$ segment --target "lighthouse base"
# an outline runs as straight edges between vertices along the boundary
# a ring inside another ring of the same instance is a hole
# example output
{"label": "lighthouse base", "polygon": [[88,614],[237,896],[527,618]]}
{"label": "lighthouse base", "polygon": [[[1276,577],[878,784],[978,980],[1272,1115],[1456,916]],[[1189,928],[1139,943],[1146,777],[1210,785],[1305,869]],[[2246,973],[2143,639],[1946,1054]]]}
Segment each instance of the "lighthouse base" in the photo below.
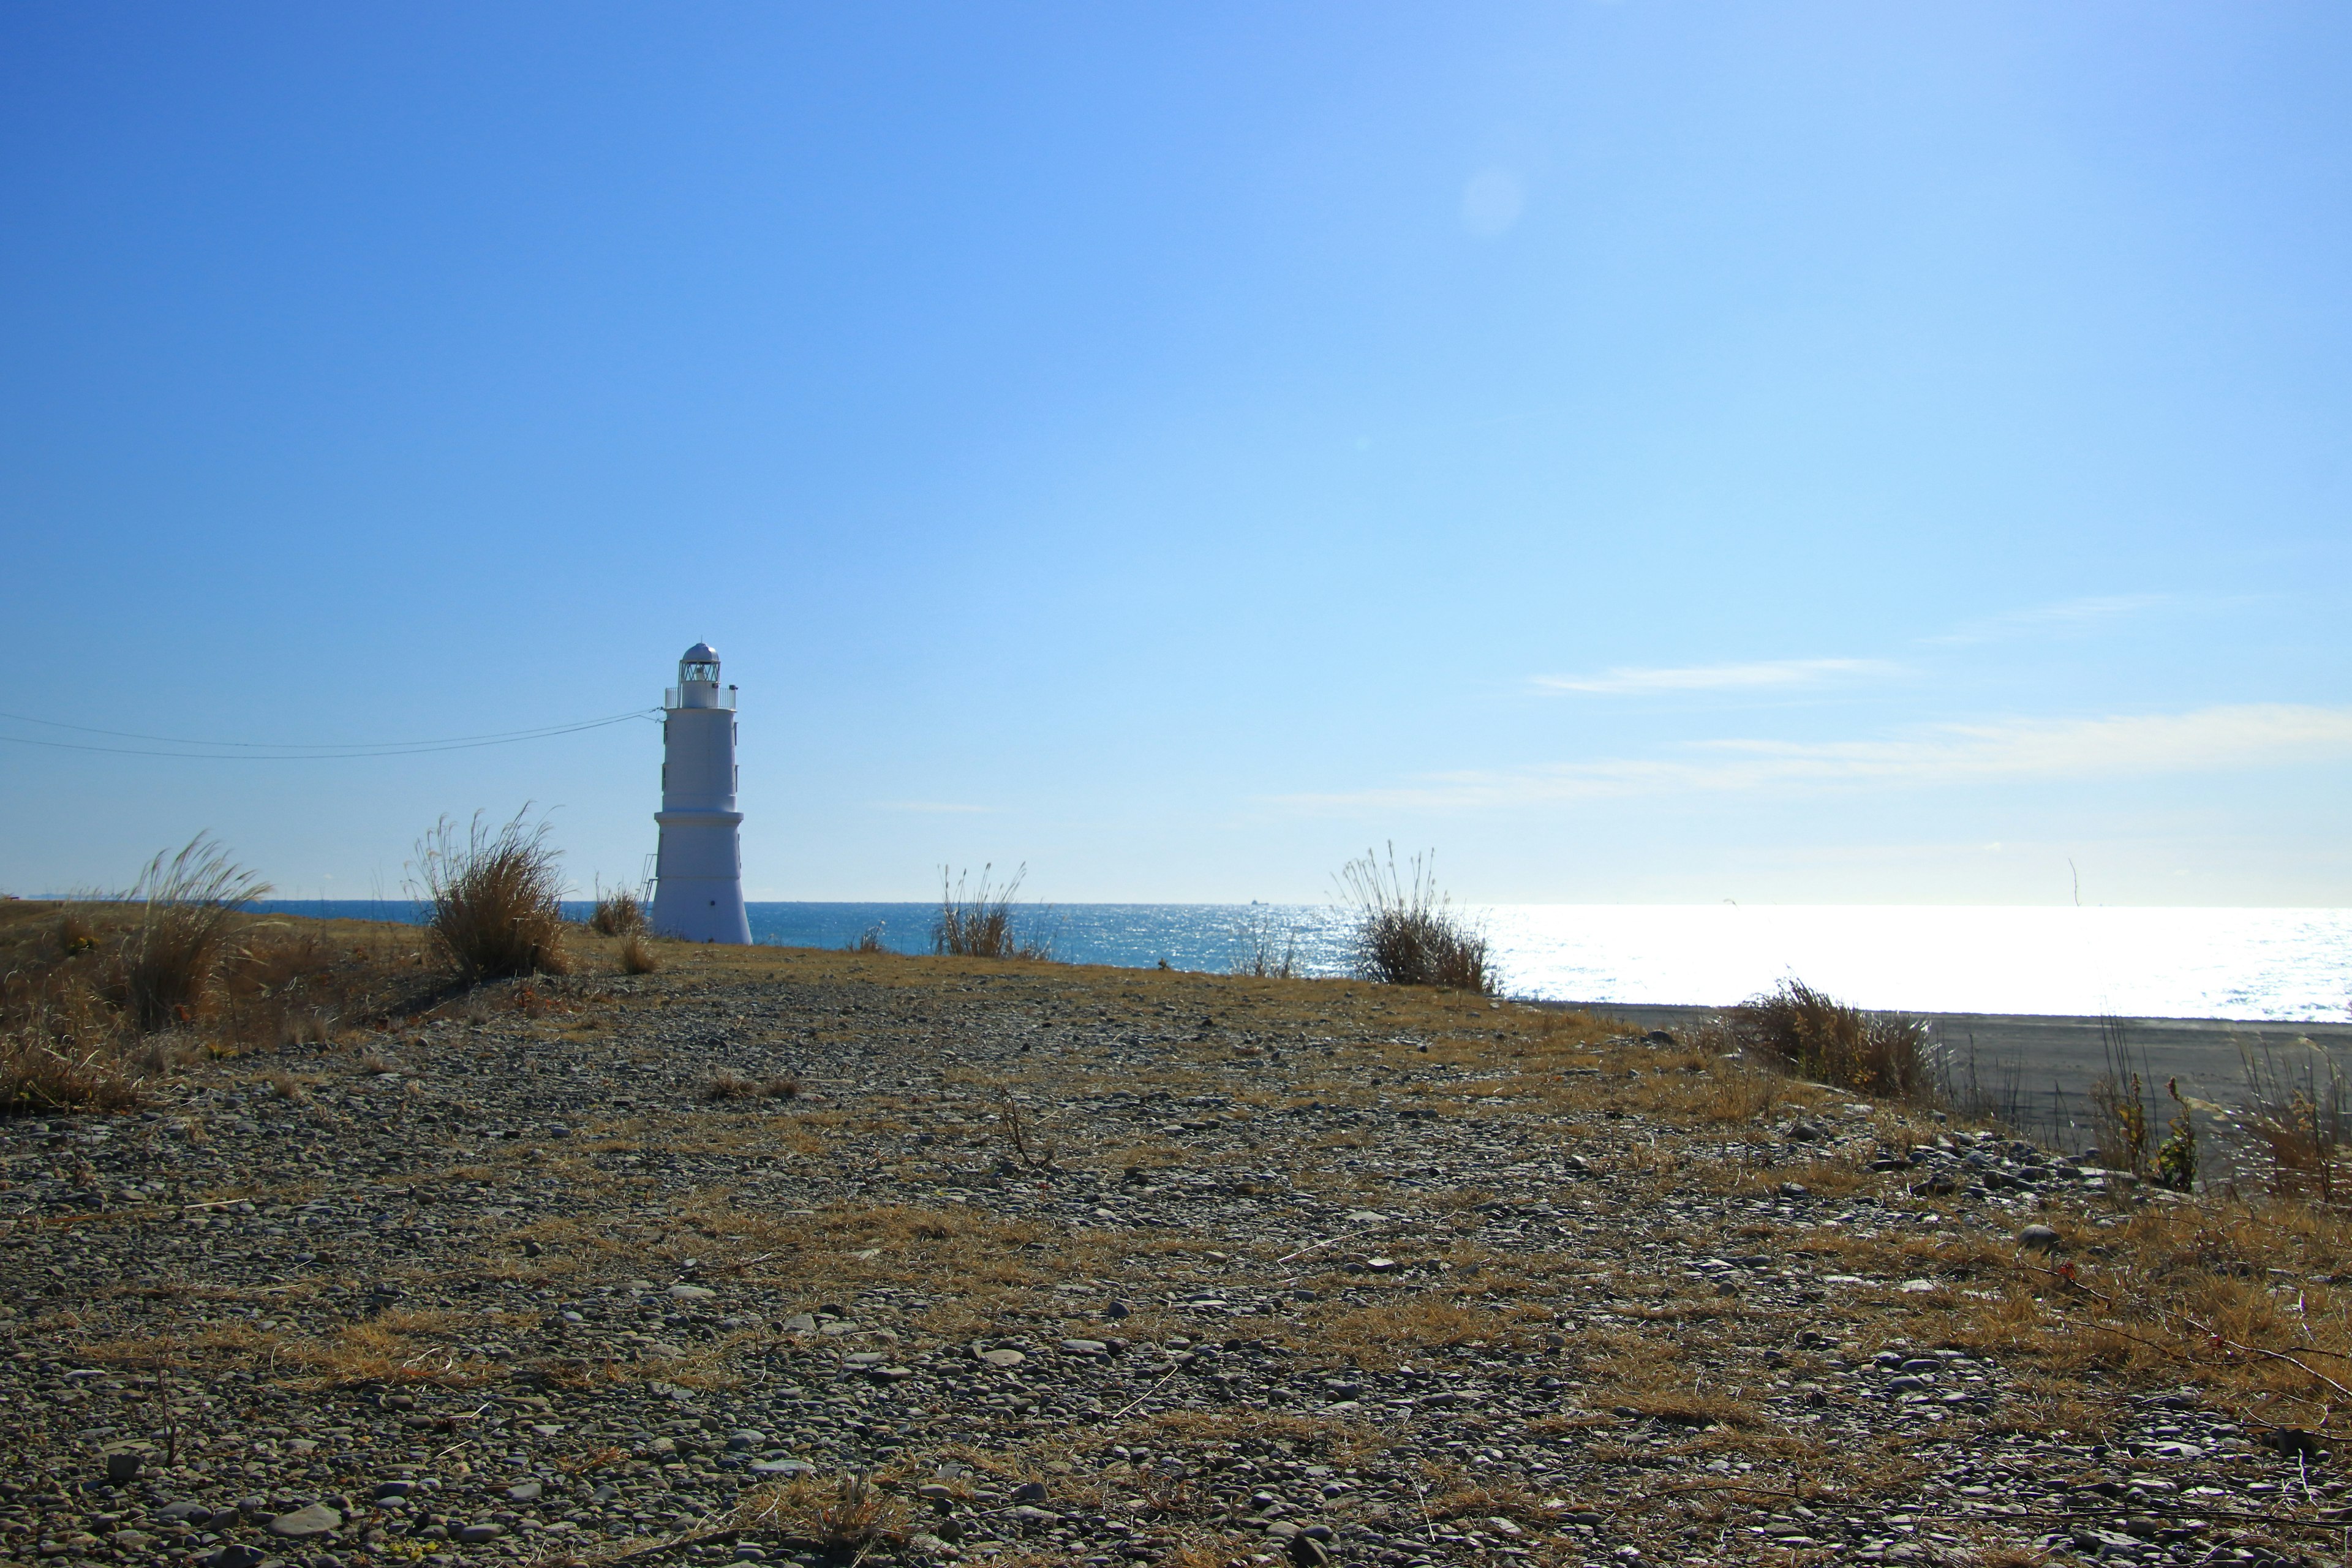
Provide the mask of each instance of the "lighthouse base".
{"label": "lighthouse base", "polygon": [[656,890],[650,922],[656,935],[689,941],[748,946],[751,941],[741,888],[737,829],[742,815],[731,812],[664,812],[656,815],[660,829]]}

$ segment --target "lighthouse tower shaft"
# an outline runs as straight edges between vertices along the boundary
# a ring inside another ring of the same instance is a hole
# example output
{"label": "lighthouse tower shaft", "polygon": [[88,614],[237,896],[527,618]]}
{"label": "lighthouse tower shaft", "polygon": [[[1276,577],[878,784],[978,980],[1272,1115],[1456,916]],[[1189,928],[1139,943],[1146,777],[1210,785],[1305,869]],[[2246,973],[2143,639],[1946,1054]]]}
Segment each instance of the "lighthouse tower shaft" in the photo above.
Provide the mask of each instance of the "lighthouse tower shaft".
{"label": "lighthouse tower shaft", "polygon": [[706,644],[698,644],[681,660],[679,683],[665,700],[663,788],[652,927],[657,935],[719,943],[747,944],[751,941],[742,892],[739,830],[743,816],[735,809],[737,790],[735,687],[719,687],[718,656]]}

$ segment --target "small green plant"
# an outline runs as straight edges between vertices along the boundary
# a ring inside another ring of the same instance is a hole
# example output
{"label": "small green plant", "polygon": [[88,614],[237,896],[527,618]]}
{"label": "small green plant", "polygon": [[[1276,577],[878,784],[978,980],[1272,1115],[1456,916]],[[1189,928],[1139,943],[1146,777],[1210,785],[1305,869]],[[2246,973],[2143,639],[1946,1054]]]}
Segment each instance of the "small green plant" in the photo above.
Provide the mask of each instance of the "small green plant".
{"label": "small green plant", "polygon": [[1373,850],[1344,866],[1339,877],[1343,902],[1353,915],[1356,973],[1360,978],[1381,984],[1429,985],[1493,995],[1500,987],[1485,935],[1452,910],[1449,900],[1436,889],[1433,857],[1414,856],[1406,873],[1400,875],[1391,843],[1385,865]]}
{"label": "small green plant", "polygon": [[2184,1193],[2192,1191],[2198,1172],[2198,1141],[2189,1108],[2179,1091],[2177,1077],[2167,1079],[2166,1090],[2177,1108],[2168,1128],[2168,1136],[2156,1153],[2154,1180],[2159,1186]]}

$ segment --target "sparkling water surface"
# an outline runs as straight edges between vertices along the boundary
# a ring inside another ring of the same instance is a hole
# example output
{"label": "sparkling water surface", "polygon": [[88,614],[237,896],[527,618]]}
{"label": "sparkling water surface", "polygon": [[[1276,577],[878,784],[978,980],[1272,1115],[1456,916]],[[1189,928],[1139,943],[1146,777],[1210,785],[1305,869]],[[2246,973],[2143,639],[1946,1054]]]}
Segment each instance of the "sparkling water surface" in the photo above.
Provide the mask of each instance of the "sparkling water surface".
{"label": "sparkling water surface", "polygon": [[[1496,905],[1461,911],[1486,930],[1507,993],[1534,998],[1639,1004],[1729,1005],[1793,976],[1863,1007],[1937,1012],[2323,1021],[2352,1021],[2352,910],[1948,907]],[[1336,974],[1349,970],[1348,919],[1328,905],[1076,904],[1020,910],[1015,928],[1068,962],[1224,972],[1265,947],[1276,958],[1292,947],[1300,973]],[[760,902],[748,906],[752,932],[760,943],[841,949],[871,930],[892,951],[928,952],[937,905],[919,903]],[[420,911],[408,902],[278,900],[264,908],[353,918],[416,919]]]}

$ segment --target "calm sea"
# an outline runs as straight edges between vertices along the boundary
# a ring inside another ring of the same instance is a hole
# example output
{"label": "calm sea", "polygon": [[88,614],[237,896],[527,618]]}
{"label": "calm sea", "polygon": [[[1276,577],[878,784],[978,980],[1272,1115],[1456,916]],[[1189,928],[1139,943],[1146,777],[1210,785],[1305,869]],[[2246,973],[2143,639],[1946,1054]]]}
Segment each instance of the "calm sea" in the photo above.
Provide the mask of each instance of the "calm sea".
{"label": "calm sea", "polygon": [[[2321,1021],[2352,1021],[2352,910],[1507,905],[1466,910],[1486,931],[1507,992],[1523,997],[1623,1003],[1728,1005],[1793,976],[1864,1007],[1923,1011]],[[1301,973],[1333,975],[1348,971],[1347,921],[1329,906],[1078,904],[1024,910],[1027,935],[1050,941],[1055,957],[1078,963],[1223,972],[1265,947],[1294,950]],[[772,902],[749,906],[754,939],[763,943],[839,949],[873,929],[891,950],[929,952],[934,904]],[[414,920],[407,902],[288,900],[264,906],[292,913]]]}

